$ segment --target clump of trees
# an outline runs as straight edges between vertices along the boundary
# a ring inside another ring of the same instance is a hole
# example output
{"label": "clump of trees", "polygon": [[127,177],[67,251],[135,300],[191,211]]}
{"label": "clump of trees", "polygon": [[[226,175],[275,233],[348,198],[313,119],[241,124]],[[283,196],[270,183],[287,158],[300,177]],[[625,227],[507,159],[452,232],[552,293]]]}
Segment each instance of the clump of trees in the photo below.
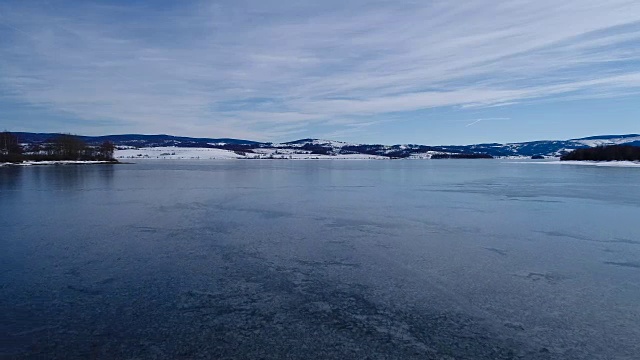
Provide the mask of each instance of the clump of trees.
{"label": "clump of trees", "polygon": [[561,160],[592,161],[640,161],[640,147],[625,145],[612,145],[608,146],[602,146],[591,148],[576,149],[561,157]]}
{"label": "clump of trees", "polygon": [[61,134],[41,144],[37,144],[27,149],[23,149],[15,135],[5,131],[6,132],[0,133],[0,162],[19,162],[27,160],[38,161],[57,161],[62,160],[85,161],[93,161],[97,160],[106,161],[116,161],[113,157],[115,149],[115,145],[107,140],[98,146],[89,146],[77,136],[66,134]]}
{"label": "clump of trees", "polygon": [[305,144],[300,148],[303,150],[309,151],[313,154],[324,155],[332,155],[332,148],[314,144]]}
{"label": "clump of trees", "polygon": [[0,133],[0,162],[17,162],[22,161],[22,149],[18,141],[17,136],[6,131]]}

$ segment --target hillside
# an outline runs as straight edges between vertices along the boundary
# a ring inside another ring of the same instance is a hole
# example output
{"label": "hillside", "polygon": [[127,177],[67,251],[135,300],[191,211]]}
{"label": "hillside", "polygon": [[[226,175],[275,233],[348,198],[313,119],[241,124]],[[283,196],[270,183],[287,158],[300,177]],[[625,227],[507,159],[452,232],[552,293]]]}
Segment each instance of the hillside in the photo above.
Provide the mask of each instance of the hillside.
{"label": "hillside", "polygon": [[[123,134],[100,136],[79,136],[87,144],[96,146],[108,140],[117,146],[122,157],[170,157],[177,151],[185,154],[183,158],[200,158],[196,154],[206,154],[205,158],[270,158],[331,157],[386,158],[407,158],[414,159],[437,158],[475,158],[498,157],[559,157],[575,150],[600,146],[617,145],[640,146],[640,134],[618,135],[607,135],[565,140],[549,140],[502,144],[494,143],[463,145],[439,145],[401,144],[393,145],[348,143],[339,141],[315,139],[303,139],[281,143],[260,142],[240,139],[218,138],[197,138],[162,135]],[[58,134],[47,133],[21,133],[16,133],[21,143],[27,147],[47,142]],[[217,149],[227,151],[223,153],[213,151],[194,153],[198,149]],[[192,148],[191,152],[185,152],[184,148]],[[143,150],[153,148],[160,151]]]}

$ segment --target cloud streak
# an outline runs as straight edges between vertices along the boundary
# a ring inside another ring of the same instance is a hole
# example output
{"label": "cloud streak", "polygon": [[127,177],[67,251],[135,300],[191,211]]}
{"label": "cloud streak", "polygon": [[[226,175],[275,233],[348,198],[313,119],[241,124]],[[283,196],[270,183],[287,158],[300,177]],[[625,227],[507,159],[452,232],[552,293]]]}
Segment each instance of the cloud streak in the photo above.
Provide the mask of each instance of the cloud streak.
{"label": "cloud streak", "polygon": [[502,117],[504,118],[482,118],[476,119],[466,124],[465,127],[469,127],[474,125],[480,122],[484,121],[503,120],[510,120],[510,118],[506,118]]}
{"label": "cloud streak", "polygon": [[295,2],[249,1],[181,2],[179,8],[65,3],[58,5],[10,1],[0,5],[0,88],[7,98],[84,119],[89,129],[93,121],[113,120],[126,123],[132,131],[247,137],[266,140],[281,140],[332,123],[336,133],[351,133],[365,128],[375,117],[442,107],[477,108],[533,101],[608,97],[638,93],[640,89],[640,72],[636,70],[640,59],[640,2],[621,0],[516,1],[419,2],[409,1]]}

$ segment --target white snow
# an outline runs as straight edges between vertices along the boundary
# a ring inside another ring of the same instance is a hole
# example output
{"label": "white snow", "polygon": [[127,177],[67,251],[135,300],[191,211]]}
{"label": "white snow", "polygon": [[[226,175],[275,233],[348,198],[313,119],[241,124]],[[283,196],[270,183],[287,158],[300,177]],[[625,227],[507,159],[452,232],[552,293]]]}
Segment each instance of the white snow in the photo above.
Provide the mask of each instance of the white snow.
{"label": "white snow", "polygon": [[499,156],[493,157],[497,159],[510,160],[518,160],[531,159],[531,156],[518,156],[512,155],[514,156]]}
{"label": "white snow", "polygon": [[426,151],[428,152],[418,153],[411,153],[411,155],[407,158],[410,159],[431,159],[433,155],[450,154],[452,153],[433,151]]}
{"label": "white snow", "polygon": [[627,143],[636,141],[640,141],[640,136],[636,137],[616,138],[607,139],[603,139],[581,140],[573,140],[577,143],[583,144],[591,147],[611,145],[619,145]]}
{"label": "white snow", "polygon": [[[286,146],[291,147],[301,147],[308,144],[315,145],[325,146],[329,146],[335,148],[341,148],[345,146],[356,146],[360,144],[358,144],[332,140],[314,139],[313,140],[306,142],[294,143],[296,144],[287,143],[286,142]],[[271,144],[277,147],[285,146],[285,144]]]}
{"label": "white snow", "polygon": [[266,148],[254,149],[253,152],[236,152],[228,150],[212,148],[194,148],[172,147],[151,147],[147,148],[115,150],[114,155],[115,159],[223,159],[227,160],[236,159],[290,159],[294,160],[309,159],[351,159],[355,160],[370,159],[388,159],[387,157],[363,154],[327,155],[312,154],[311,152],[304,150],[284,149]]}
{"label": "white snow", "polygon": [[317,159],[321,160],[324,159],[329,160],[333,159],[346,160],[375,160],[390,159],[387,157],[374,155],[362,154],[351,154],[329,155],[303,154],[296,154],[292,159]]}
{"label": "white snow", "polygon": [[358,144],[349,143],[340,141],[329,140],[325,140],[317,139],[319,140],[314,140],[312,143],[315,145],[328,145],[335,148],[340,148],[346,146],[357,146]]}
{"label": "white snow", "polygon": [[561,165],[571,165],[588,166],[611,167],[640,167],[640,162],[628,161],[561,161],[558,160],[554,161],[533,161],[507,162],[510,163],[524,164],[522,163],[531,164],[538,164]]}
{"label": "white snow", "polygon": [[257,149],[253,149],[253,152],[259,154],[267,156],[287,155],[298,154],[311,154],[311,151],[307,150],[296,149],[264,148],[261,148]]}
{"label": "white snow", "polygon": [[147,148],[131,149],[116,150],[113,155],[117,159],[174,159],[231,159],[246,158],[242,155],[228,150],[212,148],[195,148],[173,147],[151,147]]}

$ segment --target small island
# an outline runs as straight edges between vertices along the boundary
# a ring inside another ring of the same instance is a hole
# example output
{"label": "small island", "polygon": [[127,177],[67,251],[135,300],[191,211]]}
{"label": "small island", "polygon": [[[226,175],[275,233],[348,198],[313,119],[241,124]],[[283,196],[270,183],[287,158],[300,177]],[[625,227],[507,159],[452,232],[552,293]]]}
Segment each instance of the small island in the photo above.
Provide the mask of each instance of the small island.
{"label": "small island", "polygon": [[640,161],[640,147],[625,145],[612,145],[608,146],[600,146],[592,148],[583,148],[574,150],[560,158],[563,161]]}
{"label": "small island", "polygon": [[115,145],[107,140],[98,146],[89,146],[77,136],[66,134],[60,134],[53,137],[44,143],[24,145],[20,143],[17,136],[9,132],[5,131],[0,134],[0,163],[15,164],[56,164],[75,163],[79,164],[86,163],[119,163],[114,157]]}

